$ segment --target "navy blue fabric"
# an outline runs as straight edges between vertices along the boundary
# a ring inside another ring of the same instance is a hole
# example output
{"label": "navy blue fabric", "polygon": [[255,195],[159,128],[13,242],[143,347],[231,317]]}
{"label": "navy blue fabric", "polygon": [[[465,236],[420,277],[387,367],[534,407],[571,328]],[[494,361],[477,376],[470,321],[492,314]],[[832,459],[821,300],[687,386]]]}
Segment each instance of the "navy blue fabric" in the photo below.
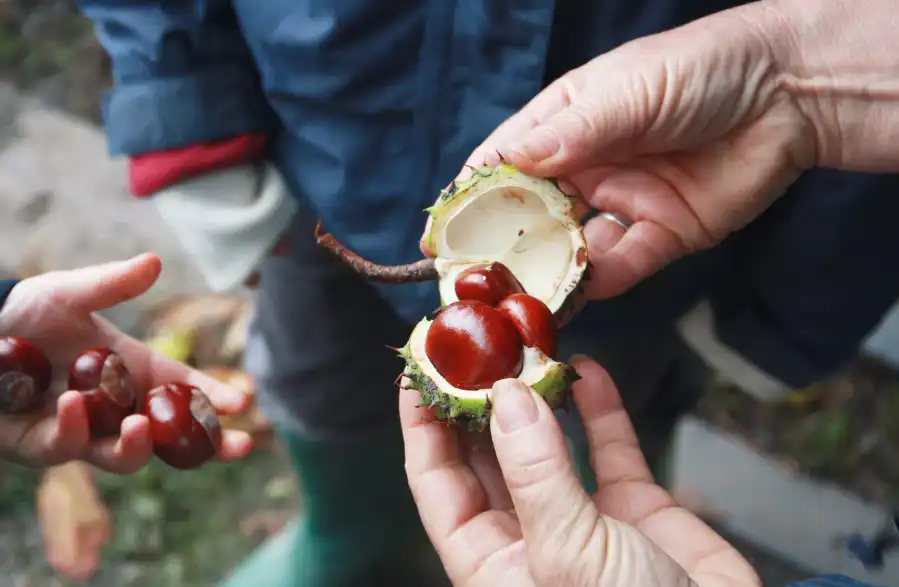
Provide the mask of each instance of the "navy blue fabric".
{"label": "navy blue fabric", "polygon": [[[211,0],[188,2],[137,0],[80,0],[84,12],[95,21],[100,40],[112,56],[115,85],[106,102],[105,121],[111,154],[138,154],[254,130],[268,130],[273,138],[271,153],[297,198],[323,220],[327,229],[352,248],[379,263],[415,261],[426,208],[439,189],[455,176],[465,158],[492,130],[560,74],[631,39],[668,29],[741,2],[722,0],[422,0]],[[899,176],[856,175],[817,170],[807,173],[778,206],[720,247],[678,263],[619,298],[589,305],[571,326],[601,338],[666,325],[701,298],[712,294],[721,338],[772,374],[797,387],[813,381],[850,359],[863,336],[899,295],[899,272],[888,269],[899,247],[888,228],[899,211]],[[432,283],[378,287],[404,318],[413,321],[430,312],[438,302]]]}
{"label": "navy blue fabric", "polygon": [[873,584],[863,583],[841,575],[828,575],[792,584],[788,587],[875,587]]}
{"label": "navy blue fabric", "polygon": [[14,280],[0,280],[0,310],[3,307],[9,294],[18,281]]}

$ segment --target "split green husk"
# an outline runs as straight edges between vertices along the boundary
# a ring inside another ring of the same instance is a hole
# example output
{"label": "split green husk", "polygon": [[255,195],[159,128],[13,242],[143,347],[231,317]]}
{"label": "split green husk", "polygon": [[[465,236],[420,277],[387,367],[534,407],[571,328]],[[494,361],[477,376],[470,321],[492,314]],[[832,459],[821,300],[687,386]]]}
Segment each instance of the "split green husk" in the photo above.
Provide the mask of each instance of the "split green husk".
{"label": "split green husk", "polygon": [[[388,283],[404,283],[437,280],[442,306],[456,302],[455,279],[465,269],[477,264],[499,261],[508,267],[529,294],[544,301],[561,325],[576,310],[588,269],[587,249],[582,227],[574,211],[573,200],[561,191],[554,180],[529,176],[508,163],[474,168],[469,178],[453,182],[440,193],[434,205],[427,209],[430,217],[422,245],[434,256],[412,264],[394,267],[377,266],[343,247],[330,235],[316,231],[317,242],[367,279]],[[406,363],[402,385],[420,392],[423,405],[433,406],[437,419],[482,430],[490,420],[490,389],[464,390],[453,387],[435,369],[425,353],[425,340],[431,320],[425,318],[418,323],[406,344],[399,352]],[[573,368],[545,355],[535,348],[525,348],[524,367],[518,379],[533,388],[554,408],[563,406],[577,377]]]}

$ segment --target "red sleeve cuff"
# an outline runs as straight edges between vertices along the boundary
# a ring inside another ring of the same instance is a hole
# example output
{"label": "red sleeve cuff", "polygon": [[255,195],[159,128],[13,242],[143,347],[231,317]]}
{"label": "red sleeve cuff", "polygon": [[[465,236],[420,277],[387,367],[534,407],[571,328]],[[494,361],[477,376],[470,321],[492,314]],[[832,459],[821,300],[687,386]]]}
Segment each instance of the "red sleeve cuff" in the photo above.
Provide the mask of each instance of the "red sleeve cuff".
{"label": "red sleeve cuff", "polygon": [[264,155],[266,144],[266,133],[251,133],[216,142],[204,143],[183,148],[168,150],[131,157],[129,163],[130,192],[139,197],[146,197],[180,182],[208,172],[257,160]]}

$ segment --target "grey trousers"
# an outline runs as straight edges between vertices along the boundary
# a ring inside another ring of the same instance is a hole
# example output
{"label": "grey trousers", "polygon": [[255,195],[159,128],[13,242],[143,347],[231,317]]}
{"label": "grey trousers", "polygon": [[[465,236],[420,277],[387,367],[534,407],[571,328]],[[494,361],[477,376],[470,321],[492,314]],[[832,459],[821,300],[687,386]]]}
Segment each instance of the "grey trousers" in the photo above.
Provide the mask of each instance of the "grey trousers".
{"label": "grey trousers", "polygon": [[[314,220],[300,213],[290,229],[291,254],[264,261],[255,300],[246,353],[246,367],[258,384],[260,407],[276,424],[307,438],[346,441],[397,420],[396,390],[394,383],[404,364],[388,346],[399,347],[405,343],[413,326],[400,319],[371,286],[334,261],[313,243]],[[709,372],[681,340],[673,326],[642,336],[621,335],[611,340],[562,334],[559,357],[565,358],[576,353],[591,356],[607,369],[619,388],[636,425],[648,458],[665,448],[678,416],[692,406]],[[558,414],[567,433],[576,442],[584,435],[575,409]]]}

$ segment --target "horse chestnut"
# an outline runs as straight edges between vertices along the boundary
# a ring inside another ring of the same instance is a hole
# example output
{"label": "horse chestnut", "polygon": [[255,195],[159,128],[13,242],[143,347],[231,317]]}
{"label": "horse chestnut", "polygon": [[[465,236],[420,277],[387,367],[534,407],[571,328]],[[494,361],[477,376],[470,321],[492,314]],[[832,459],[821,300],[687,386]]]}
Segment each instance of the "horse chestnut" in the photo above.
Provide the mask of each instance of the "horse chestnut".
{"label": "horse chestnut", "polygon": [[476,300],[495,307],[499,302],[512,293],[524,293],[524,288],[514,275],[504,264],[496,262],[485,264],[480,264],[467,268],[458,275],[455,281],[455,292],[458,300]]}
{"label": "horse chestnut", "polygon": [[19,414],[39,408],[42,404],[51,384],[52,372],[50,361],[38,347],[26,340],[11,336],[0,338],[0,413]]}
{"label": "horse chestnut", "polygon": [[456,388],[470,390],[490,388],[497,380],[518,376],[523,367],[523,345],[515,325],[508,319],[486,303],[472,300],[453,302],[444,308],[431,323],[426,336],[424,351],[438,373]]}
{"label": "horse chestnut", "polygon": [[70,367],[68,378],[68,389],[81,392],[85,400],[91,437],[100,438],[118,434],[123,420],[136,411],[136,393],[131,375],[121,356],[108,348],[95,348],[84,351],[75,358]]}
{"label": "horse chestnut", "polygon": [[216,412],[205,393],[193,386],[182,382],[171,382],[152,389],[146,396],[143,412],[148,417],[154,453],[162,461],[176,469],[192,469],[200,466],[214,457],[220,448],[222,439],[222,429]]}
{"label": "horse chestnut", "polygon": [[558,341],[556,324],[551,311],[542,301],[532,296],[522,293],[517,293],[507,297],[497,305],[496,310],[510,320],[515,326],[525,346],[537,348],[550,358],[555,358],[558,347]]}

